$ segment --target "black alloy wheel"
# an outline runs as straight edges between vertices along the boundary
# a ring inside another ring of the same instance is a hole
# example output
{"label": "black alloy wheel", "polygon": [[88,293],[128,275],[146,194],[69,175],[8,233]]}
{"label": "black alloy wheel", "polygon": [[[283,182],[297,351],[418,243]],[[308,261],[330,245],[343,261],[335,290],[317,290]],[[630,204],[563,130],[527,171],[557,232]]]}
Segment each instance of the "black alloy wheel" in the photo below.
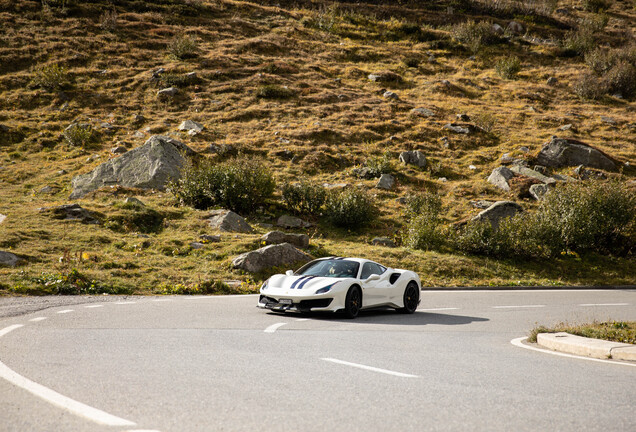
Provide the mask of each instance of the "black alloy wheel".
{"label": "black alloy wheel", "polygon": [[356,286],[352,286],[349,290],[346,297],[345,304],[345,314],[347,317],[352,319],[358,317],[362,304],[362,294],[360,288]]}
{"label": "black alloy wheel", "polygon": [[414,313],[419,303],[419,290],[417,284],[414,282],[410,282],[405,289],[403,299],[404,303],[404,307],[399,310],[400,312],[410,314]]}

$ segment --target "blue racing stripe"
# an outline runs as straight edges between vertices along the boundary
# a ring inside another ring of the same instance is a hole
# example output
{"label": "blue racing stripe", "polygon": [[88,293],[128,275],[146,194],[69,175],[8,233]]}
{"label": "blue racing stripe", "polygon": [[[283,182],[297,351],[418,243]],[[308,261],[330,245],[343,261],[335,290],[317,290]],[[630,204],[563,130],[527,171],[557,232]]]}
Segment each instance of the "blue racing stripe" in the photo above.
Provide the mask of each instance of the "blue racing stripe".
{"label": "blue racing stripe", "polygon": [[310,281],[312,279],[316,277],[317,276],[310,276],[300,284],[298,285],[298,289],[302,289],[306,283]]}
{"label": "blue racing stripe", "polygon": [[304,276],[300,278],[293,282],[290,288],[290,289],[294,289],[298,283],[302,281],[302,280],[307,278],[311,276]]}

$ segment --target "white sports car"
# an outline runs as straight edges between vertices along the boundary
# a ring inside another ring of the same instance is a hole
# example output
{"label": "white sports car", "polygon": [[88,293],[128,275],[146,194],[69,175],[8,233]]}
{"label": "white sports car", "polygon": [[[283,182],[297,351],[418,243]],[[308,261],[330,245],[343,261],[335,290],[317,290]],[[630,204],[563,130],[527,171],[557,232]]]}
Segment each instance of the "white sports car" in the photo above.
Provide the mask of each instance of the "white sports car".
{"label": "white sports car", "polygon": [[292,311],[307,312],[312,311],[342,311],[350,318],[355,318],[360,310],[379,307],[392,307],[404,313],[414,313],[419,303],[421,284],[419,276],[412,271],[388,268],[369,260],[357,258],[330,257],[315,260],[308,263],[295,272],[289,270],[284,274],[273,275],[261,286],[258,304],[259,307],[281,312]]}

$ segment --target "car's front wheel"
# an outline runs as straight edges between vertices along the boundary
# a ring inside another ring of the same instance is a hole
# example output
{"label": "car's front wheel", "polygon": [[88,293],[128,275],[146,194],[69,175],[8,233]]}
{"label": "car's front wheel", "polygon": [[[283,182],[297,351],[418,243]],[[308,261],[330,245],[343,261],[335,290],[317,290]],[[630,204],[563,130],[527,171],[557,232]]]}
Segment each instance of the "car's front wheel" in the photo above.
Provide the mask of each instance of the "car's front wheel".
{"label": "car's front wheel", "polygon": [[399,309],[400,312],[410,314],[414,313],[419,303],[419,289],[416,283],[412,281],[407,286],[404,292],[403,301],[404,307]]}
{"label": "car's front wheel", "polygon": [[357,317],[362,306],[362,294],[360,288],[356,286],[352,286],[347,293],[345,301],[345,314],[347,317],[352,319]]}

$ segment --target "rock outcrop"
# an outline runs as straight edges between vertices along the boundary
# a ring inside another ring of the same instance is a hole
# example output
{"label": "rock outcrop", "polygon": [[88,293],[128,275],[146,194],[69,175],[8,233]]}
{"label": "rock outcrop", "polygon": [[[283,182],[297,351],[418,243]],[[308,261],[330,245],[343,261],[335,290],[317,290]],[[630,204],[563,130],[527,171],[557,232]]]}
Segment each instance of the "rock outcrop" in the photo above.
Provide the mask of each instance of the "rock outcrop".
{"label": "rock outcrop", "polygon": [[207,216],[207,220],[211,228],[217,229],[221,231],[245,233],[252,233],[253,231],[252,227],[247,223],[245,219],[233,211],[222,209],[213,211]]}
{"label": "rock outcrop", "polygon": [[119,185],[126,187],[149,189],[164,189],[169,181],[179,179],[187,157],[192,157],[197,154],[186,145],[170,137],[156,135],[148,139],[145,144],[126,153],[117,158],[112,159],[100,165],[91,172],[75,177],[72,181],[73,190],[70,196],[72,198],[79,198],[104,186]]}
{"label": "rock outcrop", "polygon": [[414,151],[406,151],[402,152],[399,156],[399,160],[403,163],[407,165],[412,165],[416,166],[420,168],[426,168],[427,162],[425,154],[418,150]]}
{"label": "rock outcrop", "polygon": [[21,260],[19,257],[12,253],[7,252],[3,251],[0,251],[0,266],[8,266],[13,267],[17,265]]}
{"label": "rock outcrop", "polygon": [[286,233],[279,231],[271,231],[262,236],[261,240],[267,244],[276,244],[289,243],[296,247],[304,249],[309,246],[309,238],[307,235],[303,234]]}
{"label": "rock outcrop", "polygon": [[499,225],[502,219],[515,216],[523,211],[522,207],[517,203],[510,201],[499,201],[481,212],[471,220],[476,221],[487,221],[496,229]]}
{"label": "rock outcrop", "polygon": [[609,156],[599,150],[580,141],[553,137],[550,141],[545,144],[537,156],[537,163],[541,165],[552,167],[575,166],[583,165],[587,167],[612,171],[616,169],[616,164]]}
{"label": "rock outcrop", "polygon": [[312,257],[299,250],[289,243],[273,245],[266,246],[257,250],[245,253],[240,255],[233,260],[232,264],[234,268],[241,269],[251,273],[257,273],[272,267],[290,266],[295,264],[308,262]]}

